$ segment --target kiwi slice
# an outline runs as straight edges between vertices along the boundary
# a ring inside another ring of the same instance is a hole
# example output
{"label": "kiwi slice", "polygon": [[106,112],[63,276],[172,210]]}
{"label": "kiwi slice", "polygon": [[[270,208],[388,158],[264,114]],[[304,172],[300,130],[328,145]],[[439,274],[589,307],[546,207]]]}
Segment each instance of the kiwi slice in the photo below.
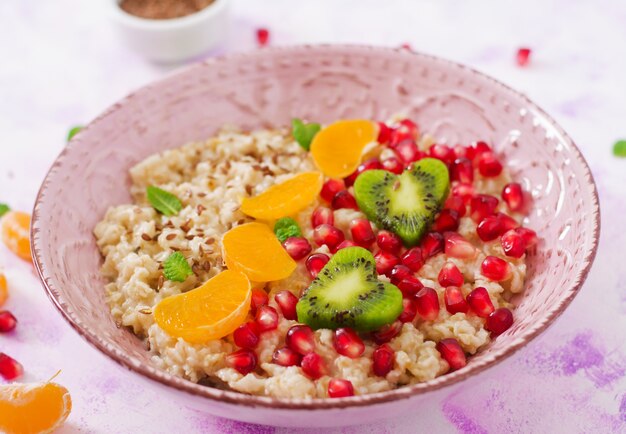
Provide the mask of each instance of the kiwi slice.
{"label": "kiwi slice", "polygon": [[377,226],[394,232],[401,238],[407,247],[416,245],[432,223],[436,215],[440,210],[449,193],[449,176],[447,166],[438,159],[430,158],[421,159],[399,175],[383,170],[373,170],[365,171],[357,177],[354,185],[355,197],[360,208]]}
{"label": "kiwi slice", "polygon": [[396,320],[403,310],[402,293],[397,287],[389,283],[378,281],[374,257],[370,251],[360,247],[348,247],[338,251],[325,266],[307,289],[296,306],[298,321],[317,329],[323,328],[334,329],[342,327],[349,327],[362,332],[375,330]]}

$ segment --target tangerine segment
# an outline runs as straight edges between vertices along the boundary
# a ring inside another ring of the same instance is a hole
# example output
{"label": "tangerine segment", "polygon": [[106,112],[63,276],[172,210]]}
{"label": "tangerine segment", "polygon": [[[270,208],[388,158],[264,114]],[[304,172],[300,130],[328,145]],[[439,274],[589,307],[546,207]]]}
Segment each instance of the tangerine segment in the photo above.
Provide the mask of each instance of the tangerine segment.
{"label": "tangerine segment", "polygon": [[310,151],[318,168],[327,176],[333,178],[343,178],[353,173],[360,164],[363,151],[366,145],[376,140],[377,136],[376,124],[368,120],[342,120],[331,124],[317,133],[311,144]]}
{"label": "tangerine segment", "polygon": [[321,190],[323,182],[323,175],[319,172],[305,172],[297,175],[281,183],[272,186],[262,193],[254,197],[244,199],[241,206],[241,211],[248,215],[257,219],[268,220],[276,219],[295,214],[303,209],[313,202],[317,197]]}
{"label": "tangerine segment", "polygon": [[202,344],[214,339],[219,339],[231,333],[244,322],[250,308],[251,294],[251,286],[247,277],[241,273],[229,270],[225,270],[207,281],[203,285],[188,292],[168,297],[159,302],[154,310],[154,317],[157,324],[172,337],[181,338],[192,344]]}
{"label": "tangerine segment", "polygon": [[270,228],[265,224],[254,222],[238,226],[228,231],[224,236],[222,241],[223,257],[229,269],[236,270],[246,274],[250,280],[257,282],[266,282],[280,280],[289,276],[295,269],[297,265],[282,246]]}
{"label": "tangerine segment", "polygon": [[56,383],[30,384],[22,384],[14,383],[7,385],[0,386],[0,432],[11,434],[49,433],[60,427],[70,414],[72,407],[71,396],[66,388]]}
{"label": "tangerine segment", "polygon": [[10,211],[4,215],[1,221],[1,233],[3,242],[10,250],[21,258],[29,261],[31,260],[30,239],[29,231],[31,218],[29,214],[17,211]]}
{"label": "tangerine segment", "polygon": [[0,271],[0,307],[5,303],[8,297],[8,286],[6,278],[2,271]]}

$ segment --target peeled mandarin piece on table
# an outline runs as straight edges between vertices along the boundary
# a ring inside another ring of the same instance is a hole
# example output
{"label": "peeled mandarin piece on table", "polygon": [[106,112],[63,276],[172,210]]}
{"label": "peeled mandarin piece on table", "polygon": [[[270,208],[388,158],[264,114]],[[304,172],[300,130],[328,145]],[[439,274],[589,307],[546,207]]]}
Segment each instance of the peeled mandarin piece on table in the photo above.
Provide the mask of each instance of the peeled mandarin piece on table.
{"label": "peeled mandarin piece on table", "polygon": [[284,249],[271,229],[265,224],[253,222],[241,225],[232,229],[225,234],[222,241],[223,257],[229,269],[236,270],[246,274],[250,280],[257,282],[266,282],[280,280],[289,276],[295,269],[297,264]]}
{"label": "peeled mandarin piece on table", "polygon": [[281,183],[272,186],[262,193],[254,197],[244,199],[241,206],[241,211],[248,215],[257,219],[268,220],[276,219],[295,214],[305,208],[316,199],[321,190],[323,182],[323,175],[319,172],[305,172],[297,175]]}
{"label": "peeled mandarin piece on table", "polygon": [[6,278],[2,271],[0,271],[0,307],[5,303],[8,297],[8,286]]}
{"label": "peeled mandarin piece on table", "polygon": [[0,386],[0,432],[11,434],[15,433],[24,434],[51,432],[62,425],[69,415],[72,408],[72,401],[68,389],[56,383],[30,384],[22,384],[14,383]]}
{"label": "peeled mandarin piece on table", "polygon": [[361,162],[363,150],[367,144],[377,140],[377,126],[369,120],[342,120],[331,124],[317,133],[311,144],[310,151],[318,168],[327,176],[333,178],[343,178],[353,173]]}
{"label": "peeled mandarin piece on table", "polygon": [[172,337],[181,338],[190,343],[199,344],[224,337],[231,333],[244,322],[250,308],[251,286],[247,277],[239,272],[226,270],[212,278],[199,287],[185,293],[168,297],[159,302],[154,310],[154,317],[157,324]]}
{"label": "peeled mandarin piece on table", "polygon": [[10,250],[21,258],[30,261],[31,255],[29,234],[31,217],[27,213],[16,211],[9,211],[0,219],[1,229],[0,227],[3,242]]}

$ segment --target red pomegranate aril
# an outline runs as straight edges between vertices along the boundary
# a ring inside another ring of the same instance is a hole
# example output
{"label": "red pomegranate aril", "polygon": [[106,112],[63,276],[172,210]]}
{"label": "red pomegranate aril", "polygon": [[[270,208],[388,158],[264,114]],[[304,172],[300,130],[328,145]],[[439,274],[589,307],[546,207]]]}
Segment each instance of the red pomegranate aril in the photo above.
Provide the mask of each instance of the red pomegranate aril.
{"label": "red pomegranate aril", "polygon": [[256,31],[256,36],[257,42],[260,47],[266,46],[269,42],[269,40],[270,34],[268,29],[264,28],[258,28]]}
{"label": "red pomegranate aril", "polygon": [[422,253],[425,260],[435,255],[444,251],[444,240],[443,235],[437,232],[428,232],[424,237],[421,243]]}
{"label": "red pomegranate aril", "polygon": [[472,184],[460,183],[455,182],[452,186],[451,195],[453,196],[460,197],[467,206],[470,202],[474,193],[474,189]]}
{"label": "red pomegranate aril", "polygon": [[413,276],[408,276],[403,279],[395,284],[402,292],[404,297],[413,297],[423,288],[423,284],[421,282],[417,277]]}
{"label": "red pomegranate aril", "polygon": [[294,325],[287,331],[285,343],[287,347],[301,355],[305,355],[311,353],[315,350],[315,343],[313,331],[309,326],[303,325]]}
{"label": "red pomegranate aril", "polygon": [[229,354],[225,357],[227,365],[236,370],[243,375],[246,375],[255,370],[257,365],[257,359],[256,355],[252,350],[248,349],[241,349]]}
{"label": "red pomegranate aril", "polygon": [[458,181],[462,183],[466,183],[471,184],[474,178],[474,170],[471,161],[467,158],[464,157],[455,159],[451,166],[450,177],[452,181]]}
{"label": "red pomegranate aril", "polygon": [[403,163],[407,165],[420,159],[421,154],[413,139],[405,140],[397,144],[394,149],[396,153]]}
{"label": "red pomegranate aril", "polygon": [[267,292],[263,289],[259,288],[254,288],[251,292],[251,311],[253,315],[257,312],[258,308],[264,305],[268,305],[269,299]]}
{"label": "red pomegranate aril", "polygon": [[433,321],[438,317],[440,309],[438,294],[433,288],[428,287],[424,287],[415,296],[417,311],[422,318],[427,321]]}
{"label": "red pomegranate aril", "polygon": [[17,324],[17,320],[12,313],[6,310],[2,310],[4,311],[0,311],[0,333],[4,333],[9,332],[15,329]]}
{"label": "red pomegranate aril", "polygon": [[382,169],[391,172],[395,174],[401,174],[404,170],[404,165],[398,158],[394,157],[390,157],[381,161]]}
{"label": "red pomegranate aril", "polygon": [[461,286],[464,282],[464,278],[462,273],[454,263],[450,262],[446,262],[442,267],[440,271],[438,276],[438,280],[439,284],[443,287],[454,286]]}
{"label": "red pomegranate aril", "polygon": [[297,353],[289,348],[285,347],[281,347],[283,348],[276,349],[272,357],[272,362],[275,364],[286,367],[299,365],[301,361],[301,356]]}
{"label": "red pomegranate aril", "polygon": [[338,192],[344,190],[346,187],[344,181],[339,179],[328,179],[323,185],[321,190],[320,195],[324,200],[330,203]]}
{"label": "red pomegranate aril", "polygon": [[467,313],[469,309],[469,307],[459,287],[454,286],[450,286],[445,289],[444,296],[444,300],[446,309],[449,313],[453,315],[460,312]]}
{"label": "red pomegranate aril", "polygon": [[290,256],[296,261],[301,259],[305,257],[310,253],[312,249],[310,244],[306,238],[300,237],[289,237],[282,244],[285,249]]}
{"label": "red pomegranate aril", "polygon": [[336,247],[336,251],[338,251],[344,248],[358,246],[358,244],[353,241],[349,240],[344,240]]}
{"label": "red pomegranate aril", "polygon": [[493,281],[503,281],[508,279],[511,275],[511,271],[508,262],[500,258],[493,256],[487,256],[481,265],[481,271],[482,275]]}
{"label": "red pomegranate aril", "polygon": [[340,328],[335,330],[333,342],[334,347],[338,354],[351,358],[356,358],[361,356],[365,350],[365,346],[362,340],[355,331],[349,328]]}
{"label": "red pomegranate aril", "polygon": [[467,360],[464,352],[460,346],[457,340],[453,338],[449,338],[441,340],[437,343],[436,348],[438,350],[442,357],[449,365],[451,370],[457,370],[462,368],[466,366]]}
{"label": "red pomegranate aril", "polygon": [[238,327],[233,333],[234,342],[238,347],[250,349],[256,348],[259,342],[260,338],[259,336],[260,332],[258,327],[255,322],[250,321],[243,324]]}
{"label": "red pomegranate aril", "polygon": [[331,250],[338,246],[345,238],[343,232],[337,228],[331,225],[327,224],[322,224],[314,229],[313,237],[315,242],[320,246],[325,245]]}
{"label": "red pomegranate aril", "polygon": [[411,271],[416,272],[420,270],[424,264],[424,259],[421,247],[413,247],[405,252],[402,256],[401,260],[402,264],[409,268]]}
{"label": "red pomegranate aril", "polygon": [[405,279],[412,277],[414,277],[411,269],[404,265],[400,264],[394,266],[388,276],[392,284],[396,284]]}
{"label": "red pomegranate aril", "polygon": [[478,169],[481,175],[485,177],[496,177],[500,175],[503,169],[502,165],[493,153],[484,153],[480,158],[478,164]]}
{"label": "red pomegranate aril", "polygon": [[411,121],[406,119],[399,122],[391,132],[391,136],[389,142],[390,147],[394,148],[400,143],[406,140],[416,140],[419,134],[419,129],[417,125]]}
{"label": "red pomegranate aril", "polygon": [[320,378],[323,376],[328,374],[328,371],[325,362],[321,356],[316,353],[312,352],[304,356],[301,362],[301,367],[303,372],[310,378],[315,380]]}
{"label": "red pomegranate aril", "polygon": [[372,158],[367,160],[358,166],[357,170],[350,175],[344,179],[345,185],[348,187],[352,186],[356,180],[357,176],[368,170],[378,169],[382,169],[381,162],[376,158]]}
{"label": "red pomegranate aril", "polygon": [[354,389],[352,384],[349,380],[332,378],[329,382],[328,387],[328,396],[331,398],[340,398],[345,397],[354,396]]}
{"label": "red pomegranate aril", "polygon": [[448,165],[452,164],[455,158],[455,154],[453,150],[449,147],[445,145],[437,144],[432,144],[429,149],[429,155],[434,158],[436,158]]}
{"label": "red pomegranate aril", "polygon": [[466,299],[472,311],[479,317],[486,318],[494,311],[494,307],[489,295],[488,291],[483,287],[477,287],[469,293]]}
{"label": "red pomegranate aril", "polygon": [[523,209],[524,205],[524,193],[522,188],[520,184],[514,182],[508,184],[504,187],[501,195],[503,200],[512,211],[519,211]]}
{"label": "red pomegranate aril", "polygon": [[376,264],[376,270],[379,275],[389,275],[395,266],[400,263],[400,258],[392,253],[381,250],[375,254],[374,257]]}
{"label": "red pomegranate aril", "polygon": [[22,365],[14,359],[4,353],[0,352],[0,374],[5,380],[10,381],[14,380],[22,376],[24,371]]}
{"label": "red pomegranate aril", "polygon": [[394,352],[389,345],[383,344],[374,350],[372,357],[373,361],[372,365],[374,374],[381,377],[385,377],[393,368],[395,356]]}
{"label": "red pomegranate aril", "polygon": [[386,230],[382,230],[377,233],[376,240],[377,244],[380,249],[386,252],[392,253],[397,255],[400,251],[402,247],[402,242],[400,238],[395,234]]}
{"label": "red pomegranate aril", "polygon": [[376,238],[369,220],[364,218],[358,218],[352,220],[350,224],[350,230],[352,237],[353,241],[357,243],[360,247],[369,248],[373,244]]}
{"label": "red pomegranate aril", "polygon": [[523,47],[517,50],[516,57],[516,62],[518,66],[523,67],[528,65],[529,61],[530,61],[531,49]]}
{"label": "red pomegranate aril", "polygon": [[505,255],[511,257],[517,258],[521,258],[524,254],[527,246],[524,237],[515,229],[511,229],[502,235],[501,240],[501,246]]}
{"label": "red pomegranate aril", "polygon": [[468,148],[467,158],[473,161],[474,164],[476,164],[482,155],[486,153],[491,153],[492,149],[486,142],[482,141],[478,141],[472,146]]}
{"label": "red pomegranate aril", "polygon": [[450,195],[444,204],[444,208],[454,210],[458,213],[459,217],[463,217],[466,213],[466,205],[462,197],[458,196]]}
{"label": "red pomegranate aril", "polygon": [[319,273],[324,267],[328,262],[330,260],[329,256],[323,253],[314,253],[307,258],[305,265],[309,273],[312,278],[316,278]]}
{"label": "red pomegranate aril", "polygon": [[402,323],[397,320],[393,323],[385,325],[378,330],[370,334],[375,343],[382,344],[388,342],[399,334],[402,328]]}
{"label": "red pomegranate aril", "polygon": [[478,225],[476,230],[477,234],[481,240],[486,242],[491,241],[495,239],[500,236],[503,232],[503,227],[502,220],[498,216],[494,215],[492,216],[488,216],[482,219]]}
{"label": "red pomegranate aril", "polygon": [[519,223],[512,217],[504,213],[500,212],[499,212],[494,215],[499,219],[502,226],[502,233],[503,233],[511,229],[515,229],[515,228],[519,227]]}
{"label": "red pomegranate aril", "polygon": [[468,240],[458,233],[454,232],[444,232],[445,246],[445,254],[450,257],[461,259],[470,259],[475,257],[477,253],[477,249]]}
{"label": "red pomegranate aril", "polygon": [[279,307],[285,319],[290,320],[297,320],[296,305],[299,300],[291,291],[287,290],[282,290],[275,295],[275,300]]}
{"label": "red pomegranate aril", "polygon": [[496,336],[501,334],[510,328],[513,323],[513,314],[509,309],[505,308],[498,308],[489,315],[486,320],[485,325],[485,329],[489,331]]}
{"label": "red pomegranate aril", "polygon": [[538,242],[538,238],[536,232],[531,229],[524,227],[519,227],[514,230],[524,239],[527,248],[534,246]]}
{"label": "red pomegranate aril", "polygon": [[443,208],[433,223],[430,229],[433,231],[438,232],[454,231],[458,229],[460,217],[457,211],[451,209]]}
{"label": "red pomegranate aril", "polygon": [[319,206],[313,211],[311,219],[311,223],[313,228],[317,227],[323,224],[327,224],[332,225],[334,224],[334,211],[328,207]]}
{"label": "red pomegranate aril", "polygon": [[358,210],[358,206],[355,198],[350,192],[346,190],[342,190],[336,194],[332,201],[332,208],[336,210],[336,209],[340,209],[345,208]]}
{"label": "red pomegranate aril", "polygon": [[497,207],[499,201],[496,197],[489,195],[481,194],[473,196],[470,202],[470,216],[475,222],[479,222],[486,217],[494,214]]}
{"label": "red pomegranate aril", "polygon": [[390,140],[392,131],[392,129],[384,123],[382,122],[377,122],[378,128],[379,130],[377,140],[379,144],[384,145],[388,144]]}
{"label": "red pomegranate aril", "polygon": [[416,302],[413,298],[409,298],[405,297],[403,300],[403,310],[398,319],[402,323],[412,322],[415,318],[417,314],[417,309]]}
{"label": "red pomegranate aril", "polygon": [[260,332],[268,331],[276,329],[278,325],[279,316],[277,311],[273,307],[264,305],[258,308],[255,318],[258,327]]}

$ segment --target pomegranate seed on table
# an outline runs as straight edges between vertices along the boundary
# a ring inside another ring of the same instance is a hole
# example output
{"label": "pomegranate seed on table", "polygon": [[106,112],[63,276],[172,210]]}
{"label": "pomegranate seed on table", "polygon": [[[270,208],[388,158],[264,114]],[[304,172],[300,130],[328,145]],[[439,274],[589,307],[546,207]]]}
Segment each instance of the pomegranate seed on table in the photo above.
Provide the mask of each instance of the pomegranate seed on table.
{"label": "pomegranate seed on table", "polygon": [[287,290],[282,290],[275,295],[275,300],[277,304],[278,304],[283,315],[287,320],[297,320],[296,305],[299,300],[291,291]]}
{"label": "pomegranate seed on table", "polygon": [[485,177],[496,177],[500,175],[503,169],[502,165],[493,153],[484,153],[480,158],[478,164],[478,169],[481,175]]}
{"label": "pomegranate seed on table", "polygon": [[454,231],[458,229],[460,217],[457,211],[451,209],[443,208],[433,223],[430,229],[433,231],[438,232]]}
{"label": "pomegranate seed on table", "polygon": [[438,317],[440,309],[438,294],[433,288],[428,287],[424,287],[415,296],[417,311],[424,321],[433,321]]}
{"label": "pomegranate seed on table", "polygon": [[328,396],[331,398],[338,398],[345,397],[354,396],[354,389],[352,384],[349,380],[332,378],[329,382],[328,387]]}
{"label": "pomegranate seed on table", "polygon": [[475,257],[477,253],[476,247],[460,234],[455,232],[444,232],[445,246],[444,251],[447,256],[460,259],[470,259]]}
{"label": "pomegranate seed on table", "polygon": [[494,311],[494,307],[489,295],[488,291],[483,287],[477,287],[469,293],[466,299],[472,311],[479,317],[486,318]]}
{"label": "pomegranate seed on table", "polygon": [[404,140],[396,145],[394,149],[395,153],[406,166],[420,159],[421,155],[422,156],[414,140],[410,139],[411,140]]}
{"label": "pomegranate seed on table", "polygon": [[234,342],[238,347],[242,348],[251,349],[256,348],[259,342],[260,338],[259,336],[260,332],[258,327],[255,322],[250,321],[243,324],[238,327],[233,333]]}
{"label": "pomegranate seed on table", "polygon": [[358,218],[352,220],[350,224],[350,230],[352,237],[353,241],[357,243],[360,247],[369,248],[373,244],[376,238],[369,220],[364,218]]}
{"label": "pomegranate seed on table", "polygon": [[461,198],[466,205],[470,203],[474,193],[474,189],[472,184],[460,183],[453,183],[451,193],[452,196],[456,196]]}
{"label": "pomegranate seed on table", "polygon": [[423,238],[421,243],[422,253],[425,260],[435,255],[444,251],[444,240],[443,235],[437,232],[429,232]]}
{"label": "pomegranate seed on table", "polygon": [[267,293],[264,289],[258,288],[254,288],[251,292],[251,311],[254,315],[258,308],[265,305],[269,302],[269,298]]}
{"label": "pomegranate seed on table", "polygon": [[345,238],[343,232],[337,228],[331,225],[327,224],[322,224],[314,229],[313,237],[315,242],[320,246],[325,245],[331,250],[338,246]]}
{"label": "pomegranate seed on table", "polygon": [[409,298],[405,297],[403,300],[403,311],[397,319],[402,323],[412,322],[415,318],[417,314],[417,309],[416,302],[413,298]]}
{"label": "pomegranate seed on table", "polygon": [[319,206],[313,211],[311,219],[311,223],[313,228],[317,227],[323,224],[327,224],[332,225],[334,224],[334,211],[327,207]]}
{"label": "pomegranate seed on table", "polygon": [[530,60],[531,49],[524,47],[517,49],[516,58],[516,62],[518,66],[522,67],[527,66]]}
{"label": "pomegranate seed on table", "polygon": [[467,148],[467,156],[475,165],[479,159],[483,154],[492,152],[492,148],[484,141],[478,141],[472,146]]}
{"label": "pomegranate seed on table", "polygon": [[494,215],[499,219],[499,220],[502,225],[502,233],[503,233],[511,229],[515,229],[515,228],[519,227],[519,223],[513,218],[505,213],[499,212]]}
{"label": "pomegranate seed on table", "polygon": [[377,244],[380,249],[386,252],[392,253],[397,255],[400,251],[402,247],[402,242],[398,236],[392,232],[382,230],[378,232],[376,239]]}
{"label": "pomegranate seed on table", "polygon": [[255,370],[257,365],[257,359],[256,355],[252,350],[248,349],[241,349],[227,355],[226,354],[225,360],[227,365],[236,370],[243,375],[246,375],[251,372]]}
{"label": "pomegranate seed on table", "polygon": [[311,353],[315,350],[315,345],[314,334],[311,328],[305,325],[294,325],[287,331],[285,343],[287,347],[301,355],[305,355]]}
{"label": "pomegranate seed on table", "polygon": [[502,235],[504,229],[503,226],[502,219],[495,215],[492,216],[488,216],[482,219],[477,226],[476,230],[477,234],[481,240],[486,242],[491,241]]}
{"label": "pomegranate seed on table", "polygon": [[399,334],[402,328],[402,323],[396,320],[394,323],[384,325],[383,327],[376,331],[371,333],[371,336],[375,343],[380,344],[388,342]]}
{"label": "pomegranate seed on table", "polygon": [[466,301],[459,287],[454,286],[450,286],[445,289],[444,296],[444,300],[446,309],[449,313],[453,315],[458,312],[467,313],[469,309],[468,303]]}
{"label": "pomegranate seed on table", "polygon": [[524,193],[522,188],[520,184],[515,182],[505,185],[502,191],[501,196],[503,200],[507,205],[510,210],[515,211],[519,211],[523,209],[524,203]]}
{"label": "pomegranate seed on table", "polygon": [[402,256],[401,261],[402,265],[408,267],[411,271],[416,272],[420,270],[424,264],[424,259],[421,247],[413,247],[405,252]]}
{"label": "pomegranate seed on table", "polygon": [[12,331],[16,328],[17,320],[12,313],[6,310],[2,310],[4,311],[0,311],[0,333],[4,333]]}
{"label": "pomegranate seed on table", "polygon": [[404,166],[402,162],[398,158],[394,157],[390,157],[381,161],[382,169],[391,172],[395,174],[401,174],[404,170]]}
{"label": "pomegranate seed on table", "polygon": [[279,319],[278,312],[274,308],[270,306],[265,305],[258,308],[255,318],[259,331],[261,332],[273,330],[277,328]]}
{"label": "pomegranate seed on table", "polygon": [[418,137],[419,133],[419,127],[414,123],[407,119],[399,121],[399,122],[391,132],[391,136],[389,142],[389,146],[394,149],[398,144],[406,140],[410,140],[414,141]]}
{"label": "pomegranate seed on table", "polygon": [[374,257],[376,264],[376,270],[379,275],[386,275],[390,274],[392,270],[396,265],[400,263],[400,259],[392,253],[381,250],[375,254]]}
{"label": "pomegranate seed on table", "polygon": [[452,164],[450,173],[450,177],[452,181],[458,181],[462,183],[472,184],[474,177],[474,170],[471,161],[467,158],[461,157],[463,158],[457,158]]}
{"label": "pomegranate seed on table", "polygon": [[462,197],[458,196],[450,195],[444,204],[444,208],[454,210],[458,213],[459,217],[463,217],[466,213],[466,205]]}
{"label": "pomegranate seed on table", "polygon": [[431,157],[439,159],[447,165],[451,165],[455,159],[455,153],[451,148],[446,145],[438,144],[432,144],[429,149],[429,154]]}
{"label": "pomegranate seed on table", "polygon": [[316,253],[309,256],[306,261],[305,265],[309,273],[312,278],[316,278],[318,274],[324,267],[328,262],[330,260],[329,256],[323,253]]}
{"label": "pomegranate seed on table", "polygon": [[449,365],[451,370],[457,370],[462,368],[466,366],[467,360],[464,352],[460,346],[457,340],[453,338],[449,338],[441,340],[437,343],[436,348],[438,350],[442,357]]}
{"label": "pomegranate seed on table", "polygon": [[501,244],[503,251],[506,256],[517,258],[521,258],[525,254],[526,248],[526,242],[523,236],[515,229],[511,229],[502,235],[501,240]]}
{"label": "pomegranate seed on table", "polygon": [[390,140],[392,131],[391,128],[384,123],[382,122],[377,122],[377,123],[379,130],[377,140],[379,144],[384,145],[388,144]]}
{"label": "pomegranate seed on table", "polygon": [[464,283],[464,279],[463,275],[455,264],[451,262],[446,262],[442,267],[440,271],[438,276],[438,280],[439,284],[443,287],[454,286],[460,286]]}
{"label": "pomegranate seed on table", "polygon": [[481,265],[481,271],[482,275],[493,281],[501,281],[506,280],[511,276],[511,271],[508,262],[500,258],[493,256],[487,256]]}
{"label": "pomegranate seed on table", "polygon": [[521,236],[522,236],[526,244],[527,248],[534,246],[538,242],[538,238],[536,232],[531,229],[524,227],[518,227],[514,230]]}
{"label": "pomegranate seed on table", "polygon": [[342,190],[336,194],[332,201],[332,208],[336,210],[337,209],[347,208],[350,209],[358,210],[358,206],[355,198],[350,192],[346,190]]}
{"label": "pomegranate seed on table", "polygon": [[392,284],[396,284],[405,279],[413,277],[413,273],[410,268],[401,264],[397,264],[399,265],[394,266],[388,276]]}
{"label": "pomegranate seed on table", "polygon": [[417,277],[413,276],[408,276],[395,284],[402,292],[404,297],[412,297],[416,295],[423,287],[423,285]]}
{"label": "pomegranate seed on table", "polygon": [[278,349],[273,353],[272,360],[273,363],[282,366],[286,367],[291,366],[298,366],[301,362],[301,356],[297,353],[289,348],[283,347]]}
{"label": "pomegranate seed on table", "polygon": [[494,335],[499,335],[503,333],[510,328],[513,323],[513,314],[509,309],[505,308],[499,308],[494,311],[487,317],[485,325],[485,329],[489,331]]}
{"label": "pomegranate seed on table", "polygon": [[307,256],[311,251],[311,246],[307,239],[300,237],[289,237],[284,241],[282,245],[290,256],[296,261],[301,259]]}
{"label": "pomegranate seed on table", "polygon": [[355,331],[349,328],[340,328],[335,330],[334,335],[333,344],[336,351],[340,354],[347,357],[354,358],[360,357],[363,353],[365,349],[365,346],[362,340]]}
{"label": "pomegranate seed on table", "polygon": [[321,190],[320,195],[324,200],[330,203],[336,194],[340,191],[344,190],[346,187],[344,181],[339,179],[328,179],[323,185]]}
{"label": "pomegranate seed on table", "polygon": [[395,354],[393,350],[387,344],[383,344],[374,350],[372,357],[373,361],[372,365],[374,374],[381,377],[385,377],[392,369],[394,364],[394,358]]}
{"label": "pomegranate seed on table", "polygon": [[268,29],[264,28],[258,28],[256,31],[256,37],[258,45],[262,47],[267,45],[269,42],[269,38],[270,34]]}
{"label": "pomegranate seed on table", "polygon": [[0,352],[0,374],[5,380],[10,381],[14,380],[22,376],[24,371],[21,364],[11,357],[4,353]]}
{"label": "pomegranate seed on table", "polygon": [[470,205],[470,215],[472,219],[476,222],[480,222],[484,218],[494,214],[498,204],[499,200],[495,197],[490,195],[482,194],[478,194],[471,198]]}
{"label": "pomegranate seed on table", "polygon": [[343,248],[352,247],[358,246],[358,244],[350,240],[345,240],[341,242],[336,248],[337,251],[343,249]]}
{"label": "pomegranate seed on table", "polygon": [[321,356],[317,353],[311,352],[306,355],[302,358],[301,365],[302,371],[310,378],[315,380],[320,378],[323,376],[328,374],[328,371],[325,362]]}

